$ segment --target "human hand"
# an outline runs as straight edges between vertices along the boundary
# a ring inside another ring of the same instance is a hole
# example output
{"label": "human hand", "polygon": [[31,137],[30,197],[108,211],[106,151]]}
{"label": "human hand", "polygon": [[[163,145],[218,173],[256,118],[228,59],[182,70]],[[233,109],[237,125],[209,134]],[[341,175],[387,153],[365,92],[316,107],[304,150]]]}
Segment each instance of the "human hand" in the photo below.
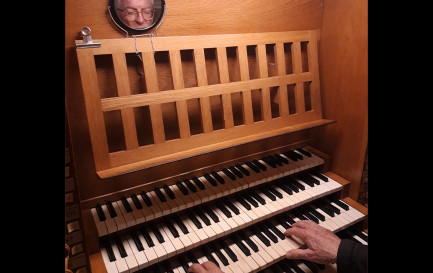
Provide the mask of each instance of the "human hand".
{"label": "human hand", "polygon": [[216,264],[210,261],[206,261],[205,263],[199,264],[196,263],[191,265],[188,269],[189,272],[194,273],[224,273]]}
{"label": "human hand", "polygon": [[287,229],[284,233],[287,237],[293,235],[302,240],[307,245],[307,249],[293,249],[288,251],[285,256],[289,259],[303,259],[322,264],[331,263],[335,263],[337,259],[337,254],[341,239],[331,231],[321,226],[310,220],[302,220],[293,224],[291,228]]}

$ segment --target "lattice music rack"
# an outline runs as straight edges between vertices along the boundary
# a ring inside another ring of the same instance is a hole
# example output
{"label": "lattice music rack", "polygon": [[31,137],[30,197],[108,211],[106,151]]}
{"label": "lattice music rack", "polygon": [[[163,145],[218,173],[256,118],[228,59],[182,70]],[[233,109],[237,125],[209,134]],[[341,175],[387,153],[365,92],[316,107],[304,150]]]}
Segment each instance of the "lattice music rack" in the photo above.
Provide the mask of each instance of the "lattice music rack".
{"label": "lattice music rack", "polygon": [[[77,54],[93,152],[96,171],[100,178],[106,178],[173,161],[262,139],[332,123],[336,121],[322,119],[320,92],[317,42],[320,34],[318,30],[301,31],[214,35],[128,38],[98,40],[102,46],[91,48],[77,48]],[[117,92],[117,96],[101,98],[95,62],[96,55],[111,55],[114,68]],[[125,144],[125,150],[110,152],[104,120],[104,112],[120,111]],[[131,94],[125,54],[141,52],[144,75],[147,93]],[[134,109],[143,106],[149,107],[153,143],[146,145],[139,145]],[[160,51],[168,51],[173,90],[160,91],[154,53]],[[180,138],[166,140],[164,124],[161,107],[164,103],[174,103],[175,107]],[[192,50],[195,69],[197,86],[185,88],[180,54],[181,50]],[[198,134],[191,134],[187,105],[187,100],[195,99],[199,101],[202,133]],[[210,48],[215,49],[219,80],[219,84],[208,84],[204,50]],[[211,95],[221,97],[223,127],[214,131],[210,99]],[[239,69],[240,80],[230,82],[226,49],[229,47],[235,47]],[[242,96],[242,124],[235,125],[234,121],[231,94],[237,92]],[[247,53],[247,46],[255,46],[257,78],[250,79],[249,64]],[[267,45],[273,46],[277,74],[273,76],[268,75]],[[255,120],[251,90],[259,90],[260,120]],[[306,44],[308,63],[308,71],[303,73],[301,51],[301,43]],[[286,73],[286,54],[291,54],[292,74]],[[271,104],[276,101],[278,105],[278,116],[273,116]],[[306,104],[304,92],[305,83],[309,83],[308,103]],[[279,89],[271,100],[270,88]],[[293,85],[294,96],[288,96],[288,88]]]}

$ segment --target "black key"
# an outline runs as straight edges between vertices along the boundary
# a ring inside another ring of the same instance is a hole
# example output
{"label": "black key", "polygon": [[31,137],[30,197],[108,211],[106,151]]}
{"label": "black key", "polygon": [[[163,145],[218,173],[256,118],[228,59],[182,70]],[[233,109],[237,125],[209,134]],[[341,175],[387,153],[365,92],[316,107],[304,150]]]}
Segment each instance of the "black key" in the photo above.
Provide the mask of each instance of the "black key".
{"label": "black key", "polygon": [[166,225],[172,234],[175,238],[179,237],[179,234],[177,230],[171,222],[171,221],[167,219],[165,222]]}
{"label": "black key", "polygon": [[291,273],[292,272],[289,268],[289,270],[283,268],[280,263],[276,263],[274,264],[269,268],[275,273],[284,273],[289,272]]}
{"label": "black key", "polygon": [[275,183],[276,185],[277,186],[288,194],[291,195],[293,195],[293,191],[287,186],[282,182],[280,181],[278,181]]}
{"label": "black key", "polygon": [[299,148],[295,150],[297,151],[308,157],[312,157],[311,153],[302,148]]}
{"label": "black key", "polygon": [[237,195],[233,197],[242,205],[242,206],[248,210],[251,210],[251,206],[243,199],[241,195]]}
{"label": "black key", "polygon": [[279,242],[278,241],[277,237],[271,232],[270,231],[263,223],[260,223],[258,227],[259,227],[264,234],[275,243]]}
{"label": "black key", "polygon": [[116,261],[116,259],[114,253],[112,249],[109,241],[108,240],[104,240],[103,242],[104,248],[105,248],[109,258],[110,262]]}
{"label": "black key", "polygon": [[257,208],[258,206],[258,205],[257,201],[252,198],[248,193],[245,193],[244,196],[245,199],[252,205]]}
{"label": "black key", "polygon": [[278,158],[272,155],[269,155],[268,157],[271,161],[275,162],[278,166],[283,166],[283,161],[282,161]]}
{"label": "black key", "polygon": [[187,258],[188,258],[190,262],[195,263],[196,263],[200,264],[196,258],[196,257],[193,256],[191,252],[188,252],[187,254]]}
{"label": "black key", "polygon": [[191,211],[187,213],[188,216],[191,220],[196,226],[199,229],[203,228],[202,227],[202,226],[200,222]]}
{"label": "black key", "polygon": [[221,244],[223,247],[223,249],[227,254],[233,262],[239,261],[238,260],[238,259],[236,255],[225,243],[221,243]]}
{"label": "black key", "polygon": [[211,175],[217,179],[220,184],[225,184],[225,180],[216,172],[215,171],[211,172]]}
{"label": "black key", "polygon": [[152,206],[152,203],[146,192],[142,191],[141,194],[142,197],[145,203],[148,207]]}
{"label": "black key", "polygon": [[218,223],[219,222],[219,218],[218,217],[214,212],[212,209],[207,206],[204,206],[203,209],[210,217],[215,223]]}
{"label": "black key", "polygon": [[305,187],[294,179],[295,178],[289,177],[287,177],[286,180],[286,182],[289,182],[285,184],[288,185],[292,185],[296,187],[301,190],[305,190]]}
{"label": "black key", "polygon": [[221,251],[220,252],[221,247],[219,247],[215,242],[212,246],[213,253],[215,253],[223,264],[224,266],[228,266],[229,264],[227,258],[223,255]]}
{"label": "black key", "polygon": [[322,221],[325,221],[325,216],[317,211],[313,208],[309,207],[306,207],[307,211],[314,215],[314,216]]}
{"label": "black key", "polygon": [[257,160],[254,160],[251,162],[263,171],[266,171],[267,169],[268,168]]}
{"label": "black key", "polygon": [[281,217],[287,222],[291,225],[293,225],[295,222],[293,219],[286,214],[285,213],[281,213],[283,214],[280,214],[280,218]]}
{"label": "black key", "polygon": [[112,203],[109,201],[107,201],[106,204],[108,210],[111,217],[113,218],[117,216],[117,214],[113,206],[112,207]]}
{"label": "black key", "polygon": [[276,217],[275,220],[280,224],[287,230],[288,229],[292,227],[283,219],[279,217]]}
{"label": "black key", "polygon": [[176,198],[175,195],[169,187],[170,186],[164,185],[163,188],[166,193],[169,197],[171,200],[172,198],[172,200]]}
{"label": "black key", "polygon": [[311,220],[309,219],[297,210],[293,210],[292,213],[301,220]]}
{"label": "black key", "polygon": [[301,262],[302,262],[314,273],[318,273],[318,270],[314,263],[310,261],[306,260],[301,260]]}
{"label": "black key", "polygon": [[246,165],[255,172],[258,173],[260,172],[260,168],[259,168],[251,162],[249,161],[245,163],[247,164]]}
{"label": "black key", "polygon": [[159,188],[155,188],[154,191],[160,200],[161,202],[165,202],[167,201],[165,197]]}
{"label": "black key", "polygon": [[245,234],[245,233],[242,232],[238,233],[239,235],[248,245],[254,252],[258,252],[259,250],[258,246]]}
{"label": "black key", "polygon": [[366,242],[368,242],[368,235],[364,234],[364,233],[357,229],[354,228],[350,230]]}
{"label": "black key", "polygon": [[240,239],[240,238],[235,235],[232,235],[231,238],[232,240],[240,249],[246,256],[250,256],[251,254],[250,250],[246,247]]}
{"label": "black key", "polygon": [[283,196],[278,190],[277,191],[274,187],[270,186],[266,188],[273,194],[280,199],[284,198],[283,197]]}
{"label": "black key", "polygon": [[263,234],[259,229],[259,228],[255,226],[254,225],[251,229],[256,236],[267,246],[269,247],[270,246],[270,242]]}
{"label": "black key", "polygon": [[162,235],[157,227],[158,226],[152,225],[150,227],[152,230],[159,243],[164,243],[165,241]]}
{"label": "black key", "polygon": [[314,184],[319,185],[320,185],[320,183],[319,179],[318,179],[314,177],[310,174],[308,173],[304,173],[304,175],[305,175],[307,179],[311,180]]}
{"label": "black key", "polygon": [[102,209],[102,206],[99,204],[97,204],[96,207],[97,214],[100,221],[105,221],[106,219],[106,217]]}
{"label": "black key", "polygon": [[224,205],[219,202],[217,202],[216,205],[224,214],[226,217],[231,218],[232,216],[230,212]]}
{"label": "black key", "polygon": [[329,178],[324,175],[318,172],[313,172],[313,175],[326,182],[330,181],[327,179]]}
{"label": "black key", "polygon": [[285,158],[279,154],[274,154],[275,159],[276,158],[285,164],[289,164],[289,161]]}
{"label": "black key", "polygon": [[339,209],[329,201],[325,199],[321,199],[325,205],[329,206],[329,208],[335,212],[335,213],[340,214],[340,209]]}
{"label": "black key", "polygon": [[285,184],[283,184],[293,191],[297,193],[298,191],[299,193],[299,188],[292,184],[290,180],[286,179],[285,182]]}
{"label": "black key", "polygon": [[207,173],[205,174],[204,175],[204,176],[209,183],[213,186],[217,186],[217,183],[212,176]]}
{"label": "black key", "polygon": [[263,205],[267,203],[266,202],[259,194],[258,195],[256,191],[252,190],[248,193],[252,196],[252,197]]}
{"label": "black key", "polygon": [[179,256],[178,260],[185,272],[189,272],[188,269],[189,268],[188,261],[187,261],[185,256],[181,255],[182,256]]}
{"label": "black key", "polygon": [[293,161],[298,161],[296,160],[301,159],[303,158],[298,158],[299,154],[295,153],[293,150],[289,150],[291,151],[283,152],[283,153],[285,156],[289,158]]}
{"label": "black key", "polygon": [[229,207],[236,215],[239,215],[240,213],[238,208],[234,205],[227,199],[225,199],[223,200],[225,205]]}
{"label": "black key", "polygon": [[349,211],[349,206],[341,201],[342,200],[336,199],[331,200],[340,207],[347,211],[348,209]]}
{"label": "black key", "polygon": [[209,219],[203,212],[203,211],[200,210],[200,208],[196,208],[195,211],[195,212],[200,218],[207,226],[211,225],[211,223]]}
{"label": "black key", "polygon": [[292,260],[284,259],[284,262],[290,265],[291,268],[297,273],[306,273]]}
{"label": "black key", "polygon": [[241,165],[239,164],[238,163],[235,167],[243,173],[244,175],[249,176],[250,176],[250,172]]}
{"label": "black key", "polygon": [[116,237],[114,238],[114,242],[115,242],[118,249],[121,257],[123,258],[127,256],[128,256],[121,241],[118,237]]}
{"label": "black key", "polygon": [[174,273],[174,271],[169,267],[168,263],[162,263],[162,265],[164,268],[164,273]]}
{"label": "black key", "polygon": [[319,224],[319,219],[313,215],[313,214],[306,210],[302,210],[303,215],[304,215],[309,219],[313,221],[318,224]]}
{"label": "black key", "polygon": [[233,166],[229,167],[228,169],[239,178],[243,178],[243,176],[242,172],[241,172]]}
{"label": "black key", "polygon": [[177,187],[179,188],[184,195],[189,195],[189,192],[188,191],[183,184],[179,181],[177,182],[176,183]]}
{"label": "black key", "polygon": [[125,208],[125,209],[128,213],[132,212],[132,209],[129,204],[126,198],[124,197],[121,198],[122,203]]}
{"label": "black key", "polygon": [[151,247],[155,246],[155,245],[152,239],[144,227],[140,229],[140,231],[149,247]]}
{"label": "black key", "polygon": [[264,220],[266,221],[263,221],[266,226],[277,236],[282,240],[284,240],[286,237],[283,233],[270,222],[268,220]]}
{"label": "black key", "polygon": [[297,177],[296,178],[305,183],[311,187],[314,187],[314,182],[306,178],[305,175],[299,174],[295,176]]}
{"label": "black key", "polygon": [[335,214],[333,210],[332,210],[328,207],[324,205],[325,204],[319,202],[319,200],[318,200],[314,202],[315,205],[331,217],[334,217]]}
{"label": "black key", "polygon": [[257,189],[262,192],[264,194],[270,199],[273,201],[276,201],[276,197],[264,187],[261,187]]}
{"label": "black key", "polygon": [[275,161],[274,161],[268,157],[263,157],[261,160],[265,162],[267,164],[273,168],[276,168],[277,165]]}
{"label": "black key", "polygon": [[195,175],[192,179],[197,186],[198,187],[202,190],[206,189],[205,188],[205,185],[199,180],[201,179],[198,179]]}
{"label": "black key", "polygon": [[183,222],[177,215],[173,215],[173,218],[174,220],[177,224],[181,230],[184,234],[188,234],[189,232],[189,231]]}
{"label": "black key", "polygon": [[[203,254],[204,253],[208,260],[212,261],[213,262],[219,267],[219,264],[214,257],[211,252],[212,252],[209,248],[208,246],[204,246],[202,249]],[[185,271],[188,272],[190,271]]]}
{"label": "black key", "polygon": [[195,193],[196,191],[197,193],[197,190],[195,186],[193,185],[189,179],[185,179],[184,182],[188,188],[190,190]]}
{"label": "black key", "polygon": [[135,206],[138,210],[141,210],[143,208],[136,194],[132,194],[131,198]]}
{"label": "black key", "polygon": [[224,173],[225,174],[232,180],[236,180],[236,176],[226,168],[223,168],[222,170]]}
{"label": "black key", "polygon": [[144,249],[144,248],[139,238],[135,232],[131,232],[130,235],[134,242],[138,250],[139,251],[143,251]]}

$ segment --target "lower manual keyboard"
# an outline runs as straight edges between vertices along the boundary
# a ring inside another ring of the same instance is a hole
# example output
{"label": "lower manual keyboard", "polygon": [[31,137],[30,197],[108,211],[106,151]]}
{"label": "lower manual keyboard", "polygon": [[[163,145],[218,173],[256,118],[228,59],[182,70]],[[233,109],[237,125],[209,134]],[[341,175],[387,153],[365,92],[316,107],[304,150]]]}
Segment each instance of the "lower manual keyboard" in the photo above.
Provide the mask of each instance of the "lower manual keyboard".
{"label": "lower manual keyboard", "polygon": [[[206,225],[207,221],[195,216],[198,212],[192,214],[198,222],[187,220],[188,216],[179,217],[164,227],[161,223],[154,227],[147,227],[128,235],[102,240],[101,251],[108,272],[134,272],[144,268],[152,269],[167,263],[159,263],[168,259],[172,272],[186,272],[187,267],[195,261],[202,261],[210,260],[218,264],[224,272],[256,272],[284,258],[284,254],[290,249],[302,247],[303,242],[298,239],[284,236],[284,231],[297,221],[305,219],[312,220],[336,233],[362,220],[365,216],[357,210],[340,200],[324,197],[298,207],[294,210],[281,212],[274,217],[252,223],[238,232],[221,229],[217,234],[215,226],[218,222]],[[225,219],[219,214],[220,222],[227,224]],[[208,240],[202,240],[199,236],[207,236]],[[199,222],[202,228],[194,228]],[[171,272],[169,271],[159,271],[155,272]],[[208,221],[213,221],[211,216]],[[180,227],[183,223],[185,227]],[[203,230],[206,226],[208,230]]]}

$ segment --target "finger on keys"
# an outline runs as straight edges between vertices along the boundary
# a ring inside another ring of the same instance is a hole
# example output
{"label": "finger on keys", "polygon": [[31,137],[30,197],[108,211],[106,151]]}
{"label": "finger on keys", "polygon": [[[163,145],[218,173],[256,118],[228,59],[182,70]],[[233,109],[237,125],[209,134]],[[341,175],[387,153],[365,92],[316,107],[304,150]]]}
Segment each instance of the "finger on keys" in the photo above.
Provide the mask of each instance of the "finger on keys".
{"label": "finger on keys", "polygon": [[288,259],[304,259],[309,260],[313,258],[315,258],[314,251],[311,250],[307,248],[308,249],[292,249],[286,252],[285,257]]}

